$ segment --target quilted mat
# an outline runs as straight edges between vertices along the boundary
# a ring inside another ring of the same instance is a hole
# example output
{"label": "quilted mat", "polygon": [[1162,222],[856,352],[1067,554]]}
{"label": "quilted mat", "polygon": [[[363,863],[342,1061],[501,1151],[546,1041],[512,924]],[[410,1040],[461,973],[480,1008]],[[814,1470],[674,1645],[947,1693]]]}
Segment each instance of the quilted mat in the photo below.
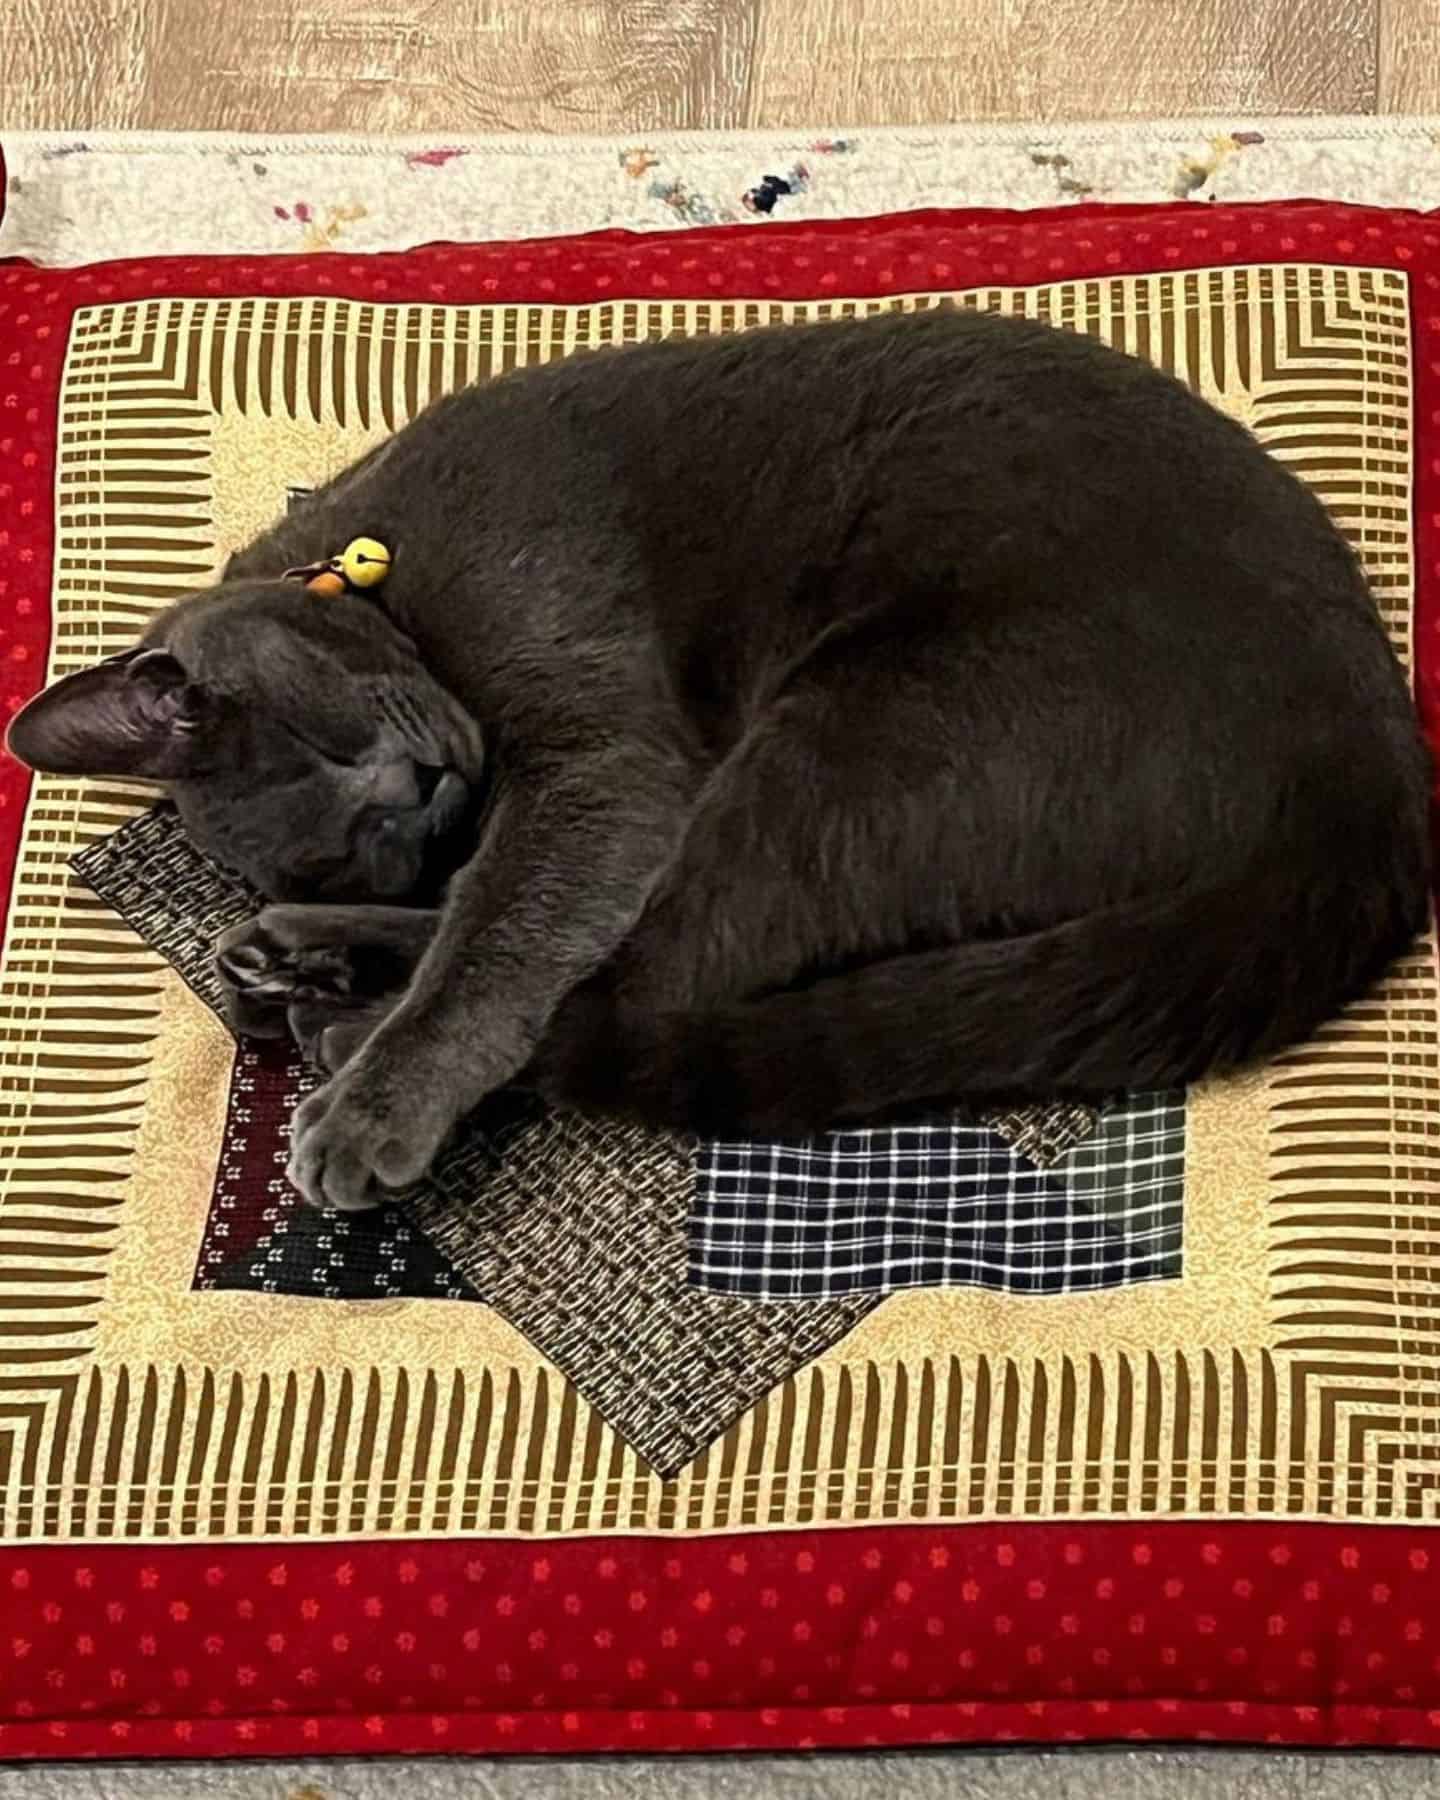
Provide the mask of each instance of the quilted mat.
{"label": "quilted mat", "polygon": [[[1118,1096],[1097,1115],[949,1118],[786,1145],[684,1144],[499,1100],[427,1187],[370,1220],[333,1221],[297,1208],[284,1184],[284,1121],[309,1076],[273,1045],[235,1045],[215,1015],[198,944],[252,900],[197,863],[152,793],[41,777],[0,767],[0,867],[10,872],[0,1007],[0,1594],[0,1756],[790,1745],[1138,1735],[1440,1745],[1440,1663],[1433,1637],[1440,1390],[1433,1247],[1440,1224],[1440,1074],[1434,944],[1420,941],[1368,997],[1276,1063],[1181,1093]],[[1377,603],[1433,724],[1440,653],[1440,237],[1426,216],[1327,206],[1210,206],[956,214],[343,257],[160,260],[63,271],[0,264],[0,703],[12,710],[44,681],[125,645],[152,609],[205,578],[282,507],[455,385],[601,343],[950,302],[1038,316],[1159,362],[1239,419],[1319,493],[1366,562]]]}

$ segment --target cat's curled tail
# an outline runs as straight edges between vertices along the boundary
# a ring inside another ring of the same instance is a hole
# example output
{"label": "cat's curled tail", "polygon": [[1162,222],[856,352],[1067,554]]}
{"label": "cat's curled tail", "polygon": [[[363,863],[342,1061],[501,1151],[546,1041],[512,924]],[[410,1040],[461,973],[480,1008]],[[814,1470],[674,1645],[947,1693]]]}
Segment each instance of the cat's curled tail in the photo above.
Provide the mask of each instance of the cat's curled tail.
{"label": "cat's curled tail", "polygon": [[1101,1095],[1121,1089],[1171,1086],[1272,1053],[1308,1035],[1373,980],[1424,924],[1428,897],[1423,867],[1357,882],[1353,861],[1343,877],[1306,888],[1283,869],[1239,892],[1187,890],[1131,902],[1035,933],[907,954],[708,1014],[635,1018],[579,993],[563,1008],[537,1074],[540,1087],[555,1103],[616,1109],[658,1125],[707,1133],[792,1134],[931,1102],[997,1096]]}

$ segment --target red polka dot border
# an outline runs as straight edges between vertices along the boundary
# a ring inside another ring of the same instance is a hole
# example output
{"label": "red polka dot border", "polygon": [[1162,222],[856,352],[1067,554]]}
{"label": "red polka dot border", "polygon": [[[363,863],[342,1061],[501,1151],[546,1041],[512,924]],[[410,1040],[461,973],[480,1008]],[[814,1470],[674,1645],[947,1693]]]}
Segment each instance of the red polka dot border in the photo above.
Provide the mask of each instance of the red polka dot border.
{"label": "red polka dot border", "polygon": [[10,1549],[0,1561],[0,1757],[405,1751],[754,1748],[939,1742],[1173,1739],[1440,1747],[1440,1646],[1425,1533],[1316,1526],[1154,1525],[859,1529],[717,1538],[467,1542]]}

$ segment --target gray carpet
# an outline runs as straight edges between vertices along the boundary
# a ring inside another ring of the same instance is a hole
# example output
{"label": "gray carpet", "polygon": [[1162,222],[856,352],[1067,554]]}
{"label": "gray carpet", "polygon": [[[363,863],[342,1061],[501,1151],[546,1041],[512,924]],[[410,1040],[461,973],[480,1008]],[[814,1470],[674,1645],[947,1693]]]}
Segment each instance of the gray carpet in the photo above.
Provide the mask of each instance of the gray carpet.
{"label": "gray carpet", "polygon": [[404,1800],[696,1800],[960,1800],[1215,1800],[1417,1800],[1440,1791],[1440,1771],[1434,1758],[1201,1752],[1034,1752],[999,1755],[942,1752],[770,1758],[610,1759],[487,1762],[382,1760],[271,1764],[53,1765],[43,1769],[0,1768],[0,1800],[394,1800],[397,1787]]}

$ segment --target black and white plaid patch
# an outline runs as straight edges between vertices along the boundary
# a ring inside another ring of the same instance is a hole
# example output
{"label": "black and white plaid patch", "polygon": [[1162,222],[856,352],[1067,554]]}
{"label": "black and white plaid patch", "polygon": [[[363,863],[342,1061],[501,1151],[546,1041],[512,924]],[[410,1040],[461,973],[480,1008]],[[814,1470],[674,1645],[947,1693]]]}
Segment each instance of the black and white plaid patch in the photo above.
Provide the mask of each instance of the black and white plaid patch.
{"label": "black and white plaid patch", "polygon": [[689,1280],[704,1291],[768,1300],[812,1299],[924,1286],[977,1286],[1018,1294],[1064,1294],[1173,1278],[1181,1275],[1186,1097],[1179,1090],[1129,1094],[1108,1107],[1092,1134],[1043,1168],[1018,1152],[989,1127],[952,1118],[904,1126],[837,1132],[783,1143],[705,1142],[699,1146],[689,1242]]}

